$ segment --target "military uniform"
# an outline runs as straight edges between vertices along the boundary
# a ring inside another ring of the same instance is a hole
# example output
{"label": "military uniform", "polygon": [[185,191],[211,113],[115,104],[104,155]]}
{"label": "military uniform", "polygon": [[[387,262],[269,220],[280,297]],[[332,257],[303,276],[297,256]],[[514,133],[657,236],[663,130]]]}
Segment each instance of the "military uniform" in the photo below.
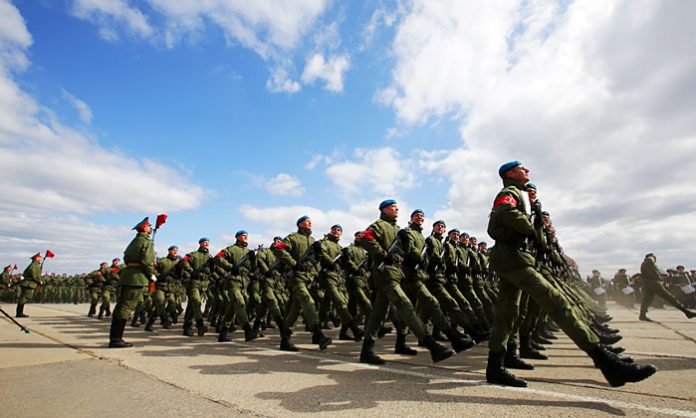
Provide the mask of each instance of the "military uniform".
{"label": "military uniform", "polygon": [[648,254],[645,258],[640,267],[643,286],[642,289],[643,294],[641,304],[639,319],[643,320],[650,321],[646,314],[653,299],[656,295],[661,297],[673,306],[680,310],[689,318],[696,316],[696,313],[689,310],[676,298],[666,290],[662,281],[656,262],[654,255]]}
{"label": "military uniform", "polygon": [[139,303],[143,303],[143,289],[147,288],[149,279],[154,273],[155,254],[154,243],[150,238],[148,217],[133,228],[139,231],[124,252],[123,260],[126,265],[120,276],[118,300],[112,316],[109,348],[116,348],[128,347],[133,345],[123,340],[123,333],[127,321]]}
{"label": "military uniform", "polygon": [[[191,328],[192,323],[195,319],[197,329],[199,336],[204,335],[206,331],[201,310],[202,298],[202,294],[207,290],[211,273],[209,262],[212,258],[207,247],[200,246],[198,250],[188,254],[183,258],[182,274],[186,289],[188,302],[184,316],[184,335],[193,336]],[[200,239],[199,244],[205,241],[209,241],[206,239]]]}
{"label": "military uniform", "polygon": [[24,305],[32,300],[36,289],[41,283],[41,258],[40,254],[37,254],[32,257],[32,261],[25,269],[23,273],[23,279],[20,283],[21,290],[16,311],[16,317],[29,317],[24,312]]}

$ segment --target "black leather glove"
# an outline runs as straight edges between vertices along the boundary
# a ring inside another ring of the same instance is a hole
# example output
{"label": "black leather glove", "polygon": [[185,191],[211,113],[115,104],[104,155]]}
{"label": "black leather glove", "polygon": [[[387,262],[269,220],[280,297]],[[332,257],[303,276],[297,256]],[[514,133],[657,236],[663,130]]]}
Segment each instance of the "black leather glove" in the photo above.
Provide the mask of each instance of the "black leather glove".
{"label": "black leather glove", "polygon": [[314,249],[315,254],[321,254],[323,250],[321,241],[315,241],[312,245],[313,251]]}

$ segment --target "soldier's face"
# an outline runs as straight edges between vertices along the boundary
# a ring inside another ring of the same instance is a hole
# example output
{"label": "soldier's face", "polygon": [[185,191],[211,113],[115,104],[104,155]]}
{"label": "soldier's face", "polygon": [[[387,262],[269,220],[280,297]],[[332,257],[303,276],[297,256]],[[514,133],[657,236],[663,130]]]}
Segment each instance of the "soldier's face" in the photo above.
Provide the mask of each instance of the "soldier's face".
{"label": "soldier's face", "polygon": [[209,241],[204,241],[199,244],[200,246],[200,248],[206,248],[206,250],[209,246]]}
{"label": "soldier's face", "polygon": [[238,242],[246,244],[248,243],[248,234],[240,234],[236,239]]}
{"label": "soldier's face", "polygon": [[307,219],[298,224],[298,227],[301,229],[311,231],[312,229],[312,223],[311,219]]}
{"label": "soldier's face", "polygon": [[536,201],[537,199],[537,195],[536,190],[535,190],[531,188],[527,190],[527,191],[529,198],[532,203]]}
{"label": "soldier's face", "polygon": [[343,232],[342,231],[340,228],[334,227],[336,228],[332,228],[330,232],[331,235],[338,239],[341,237]]}
{"label": "soldier's face", "polygon": [[419,212],[416,212],[411,218],[411,222],[414,224],[419,226],[423,225],[425,219],[423,214]]}
{"label": "soldier's face", "polygon": [[441,223],[437,223],[439,224],[434,225],[433,230],[436,234],[442,235],[445,231],[446,226]]}
{"label": "soldier's face", "polygon": [[460,235],[460,243],[463,245],[468,245],[469,241],[469,237],[463,236]]}
{"label": "soldier's face", "polygon": [[176,257],[178,253],[178,249],[173,249],[168,251],[168,254],[173,257]]}
{"label": "soldier's face", "polygon": [[143,232],[147,233],[145,234],[150,234],[152,231],[152,229],[150,225],[145,225],[147,226],[143,227]]}
{"label": "soldier's face", "polygon": [[458,241],[459,235],[460,234],[456,232],[452,232],[449,234],[449,238],[450,240],[455,242]]}
{"label": "soldier's face", "polygon": [[382,212],[388,217],[392,219],[396,219],[398,216],[398,207],[396,204],[392,204],[388,206],[387,206],[382,209]]}
{"label": "soldier's face", "polygon": [[114,260],[113,263],[114,266],[119,266],[120,264],[120,260]]}
{"label": "soldier's face", "polygon": [[282,240],[280,239],[274,239],[274,240],[273,244],[277,246],[281,241],[282,243]]}
{"label": "soldier's face", "polygon": [[520,183],[525,184],[529,182],[529,170],[522,165],[517,166],[512,168],[505,173],[507,177]]}

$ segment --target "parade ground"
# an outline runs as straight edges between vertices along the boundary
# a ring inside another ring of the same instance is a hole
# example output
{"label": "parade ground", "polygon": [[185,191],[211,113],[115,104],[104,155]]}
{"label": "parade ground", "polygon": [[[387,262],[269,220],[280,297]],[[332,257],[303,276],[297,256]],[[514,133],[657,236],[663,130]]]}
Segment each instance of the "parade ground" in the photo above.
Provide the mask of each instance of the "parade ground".
{"label": "parade ground", "polygon": [[[376,352],[389,362],[381,367],[358,364],[361,343],[337,340],[337,330],[328,331],[335,343],[321,353],[298,325],[294,339],[301,351],[296,353],[279,352],[277,330],[267,329],[266,337],[247,344],[241,331],[235,332],[231,343],[218,343],[214,332],[202,337],[182,337],[180,324],[166,331],[157,324],[153,333],[127,326],[124,338],[136,347],[125,349],[107,349],[110,321],[86,317],[88,305],[29,304],[24,311],[31,316],[20,321],[33,332],[26,334],[4,317],[0,324],[0,391],[4,397],[1,417],[127,417],[131,416],[184,417],[253,416],[411,417],[526,416],[582,417],[599,416],[696,416],[696,320],[688,321],[681,312],[671,309],[652,309],[649,314],[655,322],[638,322],[638,312],[610,303],[611,326],[622,330],[623,340],[619,343],[635,361],[656,364],[658,373],[644,382],[611,389],[591,361],[562,334],[545,352],[550,358],[546,361],[534,361],[535,371],[514,371],[530,382],[527,390],[485,384],[486,343],[434,365],[423,347],[415,358],[391,354],[395,338],[392,333],[377,343]],[[2,305],[5,312],[14,313],[14,305]],[[415,347],[412,335],[408,342]]]}

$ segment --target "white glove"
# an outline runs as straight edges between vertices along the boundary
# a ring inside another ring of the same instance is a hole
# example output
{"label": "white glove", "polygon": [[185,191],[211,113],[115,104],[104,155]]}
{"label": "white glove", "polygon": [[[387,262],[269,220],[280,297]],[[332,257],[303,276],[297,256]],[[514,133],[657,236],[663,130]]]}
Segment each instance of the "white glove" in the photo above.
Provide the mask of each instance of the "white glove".
{"label": "white glove", "polygon": [[151,281],[156,283],[157,281],[157,279],[155,275],[153,274],[150,279]]}

